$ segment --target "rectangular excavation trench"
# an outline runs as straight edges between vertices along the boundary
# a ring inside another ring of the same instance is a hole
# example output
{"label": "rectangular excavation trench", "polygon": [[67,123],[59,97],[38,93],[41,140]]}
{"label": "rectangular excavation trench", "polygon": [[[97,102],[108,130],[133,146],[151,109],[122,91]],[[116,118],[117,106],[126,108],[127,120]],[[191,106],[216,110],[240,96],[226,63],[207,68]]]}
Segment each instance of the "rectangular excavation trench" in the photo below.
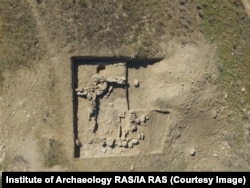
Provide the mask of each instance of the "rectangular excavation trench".
{"label": "rectangular excavation trench", "polygon": [[[168,111],[163,112],[156,109],[151,109],[149,105],[141,98],[141,94],[146,91],[149,85],[145,78],[150,70],[150,66],[162,59],[157,58],[153,59],[133,59],[125,57],[86,57],[80,56],[71,58],[72,74],[73,108],[74,153],[74,158],[86,158],[116,156],[127,156],[136,155],[140,153],[161,153],[166,124]],[[136,79],[145,81],[135,86]]]}

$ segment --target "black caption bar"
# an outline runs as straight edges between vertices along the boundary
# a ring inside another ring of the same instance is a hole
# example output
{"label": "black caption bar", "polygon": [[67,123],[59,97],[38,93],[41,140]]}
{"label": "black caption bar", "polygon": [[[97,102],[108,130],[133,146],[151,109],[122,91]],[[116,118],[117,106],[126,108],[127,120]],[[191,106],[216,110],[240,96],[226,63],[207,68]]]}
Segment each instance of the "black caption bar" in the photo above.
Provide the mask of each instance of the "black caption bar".
{"label": "black caption bar", "polygon": [[186,187],[190,185],[200,187],[246,187],[250,188],[250,172],[2,172],[2,188],[10,188],[23,186],[26,187],[33,187],[37,185],[43,185],[47,188],[51,187],[55,187],[55,185],[67,185],[71,187],[81,187],[85,186],[90,187],[116,187],[122,184],[126,184],[130,185],[134,184],[139,185],[147,184],[154,185],[154,184],[158,187]]}

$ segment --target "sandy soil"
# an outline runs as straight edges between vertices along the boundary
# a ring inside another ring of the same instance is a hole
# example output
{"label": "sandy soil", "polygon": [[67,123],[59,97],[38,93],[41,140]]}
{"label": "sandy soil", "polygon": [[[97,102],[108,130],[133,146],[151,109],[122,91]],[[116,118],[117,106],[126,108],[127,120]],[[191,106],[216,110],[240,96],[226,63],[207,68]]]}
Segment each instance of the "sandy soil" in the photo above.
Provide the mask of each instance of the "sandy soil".
{"label": "sandy soil", "polygon": [[250,17],[250,1],[248,0],[242,0],[243,4],[244,5],[247,12]]}

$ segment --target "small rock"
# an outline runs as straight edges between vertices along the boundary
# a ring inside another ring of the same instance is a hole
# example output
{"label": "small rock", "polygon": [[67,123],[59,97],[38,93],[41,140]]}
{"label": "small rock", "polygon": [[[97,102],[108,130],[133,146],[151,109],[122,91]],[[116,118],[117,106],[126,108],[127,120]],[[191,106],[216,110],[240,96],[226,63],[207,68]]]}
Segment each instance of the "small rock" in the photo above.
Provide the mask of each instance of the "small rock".
{"label": "small rock", "polygon": [[109,147],[113,147],[114,145],[115,139],[113,138],[108,138],[106,139],[106,143]]}
{"label": "small rock", "polygon": [[224,99],[227,99],[228,96],[226,92],[224,94]]}
{"label": "small rock", "polygon": [[134,165],[131,165],[131,166],[130,170],[133,171],[134,171]]}
{"label": "small rock", "polygon": [[122,147],[127,147],[128,146],[128,142],[126,141],[122,141]]}
{"label": "small rock", "polygon": [[139,87],[139,80],[137,79],[134,80],[134,85],[135,87]]}
{"label": "small rock", "polygon": [[143,124],[146,120],[146,116],[148,115],[143,114],[142,116],[141,114],[140,121],[141,122],[143,122]]}
{"label": "small rock", "polygon": [[21,100],[19,104],[21,105],[19,106],[24,106],[25,104],[24,100],[23,100],[22,101]]}
{"label": "small rock", "polygon": [[107,106],[109,107],[113,107],[114,105],[114,103],[108,103]]}
{"label": "small rock", "polygon": [[143,133],[138,134],[140,135],[140,139],[143,140],[144,140],[145,136]]}
{"label": "small rock", "polygon": [[217,117],[218,112],[219,111],[215,110],[213,112],[213,118],[216,119]]}
{"label": "small rock", "polygon": [[130,111],[131,114],[135,114],[135,111],[133,110]]}
{"label": "small rock", "polygon": [[107,149],[108,148],[103,148],[100,150],[104,153],[106,153]]}
{"label": "small rock", "polygon": [[180,4],[181,5],[185,5],[186,4],[186,0],[179,0]]}
{"label": "small rock", "polygon": [[79,139],[75,139],[77,140],[75,142],[76,146],[81,147],[81,141],[80,143]]}
{"label": "small rock", "polygon": [[[184,26],[187,30],[189,27],[189,23],[187,21],[183,20],[181,20],[181,24],[183,28]],[[176,78],[179,79],[179,78],[180,77]]]}
{"label": "small rock", "polygon": [[201,19],[202,18],[204,17],[204,12],[201,10],[199,10],[198,13]]}
{"label": "small rock", "polygon": [[133,147],[133,143],[131,142],[132,141],[128,142],[128,147],[131,148]]}
{"label": "small rock", "polygon": [[122,141],[118,141],[117,145],[120,147],[122,147]]}
{"label": "small rock", "polygon": [[134,123],[139,124],[140,122],[141,121],[137,118],[133,120]]}
{"label": "small rock", "polygon": [[90,102],[92,100],[92,96],[89,92],[87,95],[87,98]]}
{"label": "small rock", "polygon": [[2,151],[5,147],[5,145],[1,145],[3,146],[0,146],[0,151]]}
{"label": "small rock", "polygon": [[178,9],[182,12],[185,12],[186,10],[187,9],[183,6],[182,6]]}
{"label": "small rock", "polygon": [[134,146],[135,145],[139,143],[137,139],[132,139],[131,142]]}
{"label": "small rock", "polygon": [[244,87],[241,89],[243,93],[244,91],[245,93],[246,89]]}
{"label": "small rock", "polygon": [[189,151],[190,156],[195,156],[196,152],[194,148],[191,148]]}
{"label": "small rock", "polygon": [[135,125],[131,125],[130,127],[130,131],[133,132],[135,132],[137,130],[137,126]]}
{"label": "small rock", "polygon": [[198,5],[195,7],[199,10],[203,8],[202,5]]}

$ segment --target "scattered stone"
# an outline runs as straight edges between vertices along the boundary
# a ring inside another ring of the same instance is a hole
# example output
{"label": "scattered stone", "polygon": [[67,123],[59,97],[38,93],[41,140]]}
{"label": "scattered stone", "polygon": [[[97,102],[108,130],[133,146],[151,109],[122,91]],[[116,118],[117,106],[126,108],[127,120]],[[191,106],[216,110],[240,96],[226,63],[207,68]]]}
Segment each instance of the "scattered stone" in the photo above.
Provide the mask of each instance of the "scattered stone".
{"label": "scattered stone", "polygon": [[134,80],[134,85],[135,87],[139,87],[139,80],[137,79]]}
{"label": "scattered stone", "polygon": [[202,5],[198,5],[195,7],[199,10],[203,8]]}
{"label": "scattered stone", "polygon": [[114,146],[115,140],[114,138],[107,138],[106,141],[107,146],[112,147]]}
{"label": "scattered stone", "polygon": [[103,148],[100,150],[104,153],[106,153],[107,149],[108,148]]}
{"label": "scattered stone", "polygon": [[78,140],[77,138],[75,142],[76,146],[81,147],[82,145],[80,141],[79,142],[79,138]]}
{"label": "scattered stone", "polygon": [[140,121],[141,122],[145,122],[146,120],[146,115],[144,113],[142,116],[141,114]]}
{"label": "scattered stone", "polygon": [[128,143],[128,147],[131,148],[133,147],[133,144],[130,140]]}
{"label": "scattered stone", "polygon": [[126,141],[122,141],[122,147],[127,147],[128,146],[128,142]]}
{"label": "scattered stone", "polygon": [[138,140],[144,140],[145,137],[143,133],[138,133]]}
{"label": "scattered stone", "polygon": [[130,127],[130,131],[133,132],[135,132],[137,130],[137,126],[135,125],[131,125]]}
{"label": "scattered stone", "polygon": [[190,148],[192,149],[189,149],[189,152],[190,156],[195,156],[196,152],[194,148]]}
{"label": "scattered stone", "polygon": [[218,111],[216,110],[215,109],[212,113],[214,119],[218,118],[217,117]]}
{"label": "scattered stone", "polygon": [[20,102],[20,106],[22,106],[22,107],[25,105],[25,101],[23,100],[21,101]]}
{"label": "scattered stone", "polygon": [[114,103],[108,103],[107,106],[109,107],[113,107],[114,105]]}
{"label": "scattered stone", "polygon": [[120,139],[117,144],[119,147],[122,147],[122,141]]}
{"label": "scattered stone", "polygon": [[185,5],[186,4],[186,0],[179,0],[180,4],[181,5]]}
{"label": "scattered stone", "polygon": [[247,91],[246,90],[244,87],[240,90],[243,92]]}
{"label": "scattered stone", "polygon": [[[185,20],[181,20],[181,24],[183,28],[184,26],[187,30],[189,27],[189,23]],[[179,78],[180,77],[176,78],[179,79]]]}
{"label": "scattered stone", "polygon": [[131,142],[134,146],[135,145],[139,143],[140,142],[136,139],[132,139]]}
{"label": "scattered stone", "polygon": [[134,171],[134,165],[131,165],[131,166],[130,170],[133,171]]}
{"label": "scattered stone", "polygon": [[228,96],[226,92],[224,94],[224,99],[227,99]]}
{"label": "scattered stone", "polygon": [[0,151],[2,151],[5,147],[5,145],[1,145],[3,146],[0,146]]}
{"label": "scattered stone", "polygon": [[200,18],[203,18],[204,16],[204,12],[201,10],[199,10],[198,13]]}
{"label": "scattered stone", "polygon": [[140,124],[140,119],[137,118],[133,120],[134,123],[139,124]]}
{"label": "scattered stone", "polygon": [[136,115],[135,111],[131,110],[130,115],[130,121],[133,122],[134,122],[137,116]]}
{"label": "scattered stone", "polygon": [[107,76],[106,81],[112,83],[116,83],[116,81],[117,81],[115,77],[108,77]]}
{"label": "scattered stone", "polygon": [[185,12],[186,10],[187,9],[183,6],[182,6],[178,9],[182,12]]}
{"label": "scattered stone", "polygon": [[37,0],[38,5],[39,4],[42,3],[43,0]]}
{"label": "scattered stone", "polygon": [[89,92],[87,95],[87,98],[90,102],[92,100],[92,96]]}
{"label": "scattered stone", "polygon": [[146,114],[142,114],[144,115],[141,115],[140,119],[140,123],[141,125],[145,125],[146,119],[147,119],[147,115]]}

